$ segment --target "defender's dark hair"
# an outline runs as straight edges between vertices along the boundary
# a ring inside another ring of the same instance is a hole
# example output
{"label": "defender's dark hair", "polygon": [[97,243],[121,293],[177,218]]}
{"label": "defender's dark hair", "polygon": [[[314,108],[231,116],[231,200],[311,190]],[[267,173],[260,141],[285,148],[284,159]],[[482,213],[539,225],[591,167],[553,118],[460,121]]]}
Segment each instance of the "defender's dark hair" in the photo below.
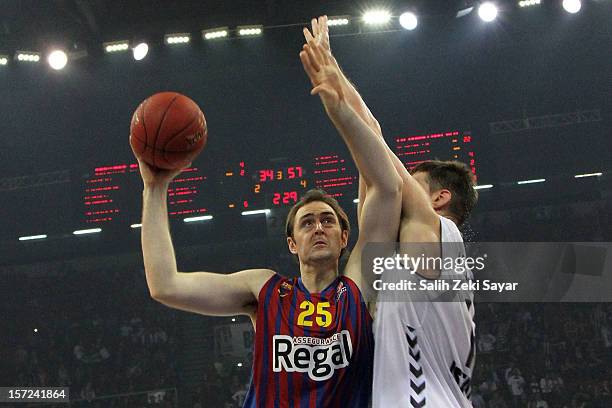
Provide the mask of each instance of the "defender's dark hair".
{"label": "defender's dark hair", "polygon": [[451,213],[457,220],[459,226],[466,221],[477,202],[478,198],[477,190],[474,189],[474,177],[470,169],[466,164],[456,161],[445,161],[433,160],[420,163],[411,170],[411,174],[422,172],[427,173],[431,190],[448,189],[452,194],[452,196],[449,207]]}

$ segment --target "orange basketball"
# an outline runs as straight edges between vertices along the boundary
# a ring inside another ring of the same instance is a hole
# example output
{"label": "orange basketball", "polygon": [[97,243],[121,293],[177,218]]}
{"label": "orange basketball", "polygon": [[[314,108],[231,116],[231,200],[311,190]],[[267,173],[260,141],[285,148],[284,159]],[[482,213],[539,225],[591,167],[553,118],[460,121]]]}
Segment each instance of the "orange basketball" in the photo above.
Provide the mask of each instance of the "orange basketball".
{"label": "orange basketball", "polygon": [[142,102],[133,114],[130,129],[130,144],[134,153],[138,158],[155,167],[163,169],[179,169],[188,166],[204,148],[207,140],[207,127],[205,117],[196,103],[189,98],[181,94],[173,92],[162,92],[153,95]]}

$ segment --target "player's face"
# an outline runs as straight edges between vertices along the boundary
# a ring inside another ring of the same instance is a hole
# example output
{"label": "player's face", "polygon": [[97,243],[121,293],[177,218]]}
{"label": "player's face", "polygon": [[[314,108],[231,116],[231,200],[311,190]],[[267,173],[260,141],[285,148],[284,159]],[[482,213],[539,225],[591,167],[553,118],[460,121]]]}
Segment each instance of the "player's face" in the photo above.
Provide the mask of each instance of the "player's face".
{"label": "player's face", "polygon": [[348,239],[348,231],[342,231],[340,221],[331,206],[321,201],[316,201],[307,204],[300,208],[296,213],[293,231],[293,238],[288,238],[288,242],[290,251],[298,256],[301,262],[305,263],[326,261],[339,259],[341,250],[346,247]]}

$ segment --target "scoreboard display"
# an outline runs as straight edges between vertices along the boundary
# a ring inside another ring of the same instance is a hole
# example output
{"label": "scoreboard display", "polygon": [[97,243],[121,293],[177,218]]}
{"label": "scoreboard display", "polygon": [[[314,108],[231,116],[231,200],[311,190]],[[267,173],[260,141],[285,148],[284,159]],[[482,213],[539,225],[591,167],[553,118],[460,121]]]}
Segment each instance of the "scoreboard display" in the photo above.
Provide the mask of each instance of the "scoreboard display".
{"label": "scoreboard display", "polygon": [[474,147],[474,140],[471,131],[455,131],[457,130],[425,134],[395,137],[393,149],[394,152],[402,162],[406,168],[410,170],[422,162],[429,160],[456,160],[464,163],[469,166],[475,178],[477,177],[476,162],[476,155]]}
{"label": "scoreboard display", "polygon": [[[348,151],[340,152],[332,151],[314,155],[303,159],[271,159],[267,161],[236,160],[206,174],[198,167],[185,168],[168,186],[168,211],[170,218],[180,219],[210,214],[220,211],[246,211],[289,207],[295,204],[305,192],[313,188],[320,188],[337,199],[353,200],[358,196],[358,173]],[[141,200],[142,184],[137,163],[98,166],[84,181],[81,197],[82,221],[88,225],[97,225],[114,222],[138,223],[141,216]],[[476,176],[476,158],[472,134],[468,131],[448,131],[407,136],[396,136],[391,148],[409,170],[423,161],[433,159],[462,161],[470,166]]]}

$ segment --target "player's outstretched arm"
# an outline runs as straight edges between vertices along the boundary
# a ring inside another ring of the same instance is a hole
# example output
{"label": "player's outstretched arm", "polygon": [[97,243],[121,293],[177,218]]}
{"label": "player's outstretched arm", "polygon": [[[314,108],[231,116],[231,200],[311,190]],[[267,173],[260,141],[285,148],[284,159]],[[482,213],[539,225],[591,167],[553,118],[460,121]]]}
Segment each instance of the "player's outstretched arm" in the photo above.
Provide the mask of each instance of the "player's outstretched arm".
{"label": "player's outstretched arm", "polygon": [[360,254],[366,242],[395,242],[398,230],[401,204],[401,180],[386,152],[384,141],[375,135],[371,128],[358,116],[352,107],[348,105],[343,93],[337,68],[330,61],[329,54],[316,43],[306,45],[300,55],[305,70],[314,86],[310,94],[319,95],[327,113],[347,145],[361,176],[366,181],[368,188],[362,209],[362,218],[357,245],[353,250],[349,262],[352,267],[346,267],[345,274],[355,281],[363,292],[368,283],[362,280],[360,264]]}
{"label": "player's outstretched arm", "polygon": [[144,182],[142,228],[141,233],[143,257],[147,282],[151,296],[156,300],[170,307],[207,315],[228,315],[245,314],[253,316],[256,310],[258,292],[274,272],[266,269],[253,269],[230,274],[203,272],[182,273],[177,270],[176,260],[171,238],[167,213],[167,188],[171,181],[181,170],[169,171],[156,170],[143,162],[139,161],[141,173]]}
{"label": "player's outstretched arm", "polygon": [[[383,139],[381,127],[355,87],[342,71],[336,59],[332,56],[329,35],[329,30],[327,22],[327,16],[322,16],[311,21],[312,34],[308,29],[304,27],[304,35],[308,44],[318,43],[323,49],[329,52],[331,62],[336,68],[339,74],[341,86],[347,102],[378,137]],[[429,224],[437,219],[427,197],[423,194],[419,185],[411,176],[401,161],[385,142],[385,147],[396,171],[403,181],[402,204],[402,217],[409,218],[421,224]],[[361,228],[362,217],[362,209],[367,193],[367,181],[360,178],[358,212],[358,223]]]}

